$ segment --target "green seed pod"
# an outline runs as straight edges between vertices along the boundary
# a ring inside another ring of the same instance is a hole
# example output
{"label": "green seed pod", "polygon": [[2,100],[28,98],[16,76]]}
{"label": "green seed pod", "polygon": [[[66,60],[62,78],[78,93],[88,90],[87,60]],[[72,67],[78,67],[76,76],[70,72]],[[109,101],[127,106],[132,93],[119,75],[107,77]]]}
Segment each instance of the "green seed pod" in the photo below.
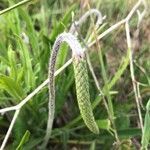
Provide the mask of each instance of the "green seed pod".
{"label": "green seed pod", "polygon": [[90,130],[91,131],[96,134],[99,134],[99,129],[95,121],[94,116],[92,110],[92,106],[90,100],[89,86],[88,75],[86,63],[85,57],[74,56],[73,61],[74,70],[75,78],[76,87],[77,99],[81,115],[85,123]]}

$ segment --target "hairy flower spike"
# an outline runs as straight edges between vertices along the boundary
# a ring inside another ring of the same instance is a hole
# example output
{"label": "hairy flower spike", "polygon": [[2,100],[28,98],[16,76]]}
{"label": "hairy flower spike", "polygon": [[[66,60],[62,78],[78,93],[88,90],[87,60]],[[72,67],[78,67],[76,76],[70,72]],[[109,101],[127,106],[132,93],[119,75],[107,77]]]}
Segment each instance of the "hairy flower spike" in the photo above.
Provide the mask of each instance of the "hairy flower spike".
{"label": "hairy flower spike", "polygon": [[92,106],[90,100],[89,85],[88,78],[88,74],[87,70],[86,61],[84,57],[80,58],[76,57],[73,58],[73,63],[75,76],[76,90],[77,94],[77,98],[80,111],[81,115],[82,116],[84,121],[87,126],[93,133],[97,134],[99,133],[99,129],[95,121],[92,110]]}
{"label": "hairy flower spike", "polygon": [[85,55],[83,50],[80,44],[76,38],[75,36],[74,36],[70,33],[63,33],[59,35],[56,40],[53,47],[52,52],[50,59],[49,66],[49,106],[48,104],[49,111],[48,118],[47,129],[44,144],[42,145],[46,145],[47,144],[51,133],[53,121],[54,120],[55,102],[55,84],[54,73],[57,55],[60,48],[60,46],[62,42],[66,42],[70,47],[72,49],[73,65],[74,65],[75,77],[76,84],[77,96],[78,103],[82,118],[89,129],[93,132],[97,134],[99,133],[99,130],[94,118],[91,106],[90,100],[89,89],[88,80],[88,76],[86,66]]}

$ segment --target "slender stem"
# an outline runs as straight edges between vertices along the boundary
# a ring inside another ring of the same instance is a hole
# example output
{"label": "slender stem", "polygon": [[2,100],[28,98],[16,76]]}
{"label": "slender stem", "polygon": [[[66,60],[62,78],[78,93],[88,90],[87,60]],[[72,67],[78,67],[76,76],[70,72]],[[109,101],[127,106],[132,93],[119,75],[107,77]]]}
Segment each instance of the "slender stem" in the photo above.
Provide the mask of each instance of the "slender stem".
{"label": "slender stem", "polygon": [[96,27],[97,29],[99,25],[102,24],[103,20],[103,19],[102,15],[100,11],[96,9],[91,9],[89,10],[81,17],[80,18],[78,21],[74,21],[74,22],[71,26],[70,30],[68,31],[71,33],[76,34],[75,31],[76,31],[78,26],[80,26],[85,22],[87,18],[93,14],[95,14],[97,17]]}
{"label": "slender stem", "polygon": [[[97,42],[98,50],[99,50],[98,53],[100,61],[100,63],[102,71],[102,75],[105,85],[106,88],[102,91],[105,93],[106,93],[106,95],[108,102],[108,115],[114,129],[114,134],[117,141],[118,143],[119,141],[119,139],[118,134],[116,128],[116,126],[114,120],[115,116],[114,118],[114,112],[112,100],[111,96],[109,92],[108,84],[109,84],[106,71],[105,68],[103,58],[102,51],[99,44]],[[97,38],[96,33],[95,34],[95,38]]]}
{"label": "slender stem", "polygon": [[0,15],[4,14],[16,8],[25,4],[29,2],[33,1],[35,0],[24,0],[10,7],[0,11]]}
{"label": "slender stem", "polygon": [[94,70],[92,64],[90,60],[89,54],[87,52],[86,56],[87,58],[87,62],[91,73],[95,82],[96,88],[97,86],[98,92],[99,90],[101,94],[103,94],[100,87],[98,80],[94,72]]}
{"label": "slender stem", "polygon": [[143,0],[138,0],[138,1],[134,6],[130,12],[127,16],[126,18],[126,22],[128,22],[131,18],[135,12],[141,4]]}
{"label": "slender stem", "polygon": [[10,135],[12,129],[19,114],[20,110],[16,110],[10,125],[5,137],[0,148],[0,150],[3,150],[5,146]]}
{"label": "slender stem", "polygon": [[133,87],[135,98],[138,112],[140,123],[140,125],[143,133],[143,122],[142,115],[139,102],[138,96],[138,92],[137,90],[135,77],[134,72],[133,58],[132,54],[133,56],[132,51],[132,43],[131,45],[132,41],[131,43],[130,30],[129,25],[128,20],[125,25],[126,32],[127,42],[128,47],[129,51],[130,66],[130,70],[131,76]]}
{"label": "slender stem", "polygon": [[[67,144],[70,144],[77,145],[75,144],[80,145],[89,145],[93,143],[93,141],[86,141],[88,140],[84,141],[78,140],[80,141],[76,140],[69,140],[68,139]],[[51,141],[51,143],[60,144],[64,143],[63,142],[63,141],[58,140],[55,140]],[[96,141],[97,144],[103,144],[103,142],[101,141]]]}

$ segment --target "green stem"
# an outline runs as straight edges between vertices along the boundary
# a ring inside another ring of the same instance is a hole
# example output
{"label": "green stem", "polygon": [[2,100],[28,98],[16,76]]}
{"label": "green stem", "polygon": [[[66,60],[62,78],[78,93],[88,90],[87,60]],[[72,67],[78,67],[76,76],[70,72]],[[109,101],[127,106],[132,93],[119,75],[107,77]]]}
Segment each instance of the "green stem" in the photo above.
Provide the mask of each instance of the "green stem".
{"label": "green stem", "polygon": [[4,14],[14,9],[27,3],[31,1],[34,1],[32,0],[24,0],[14,5],[9,7],[10,8],[3,9],[5,10],[0,11],[0,15]]}

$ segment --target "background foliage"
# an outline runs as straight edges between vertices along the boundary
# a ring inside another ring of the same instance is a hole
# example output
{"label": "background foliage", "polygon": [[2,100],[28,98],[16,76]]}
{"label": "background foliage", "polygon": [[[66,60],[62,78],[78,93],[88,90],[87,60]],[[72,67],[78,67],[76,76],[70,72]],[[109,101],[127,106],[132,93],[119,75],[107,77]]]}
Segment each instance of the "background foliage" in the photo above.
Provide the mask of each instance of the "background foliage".
{"label": "background foliage", "polygon": [[[73,69],[72,65],[68,66],[56,79],[56,114],[51,140],[48,145],[54,149],[69,149],[73,148],[82,149],[110,149],[113,144],[113,149],[126,148],[134,149],[139,147],[142,133],[139,127],[138,115],[130,76],[129,63],[127,51],[125,32],[124,28],[120,27],[117,31],[110,35],[103,38],[100,42],[100,51],[96,45],[90,48],[89,54],[94,71],[103,90],[106,99],[111,98],[113,103],[115,119],[116,130],[122,145],[114,144],[115,139],[112,133],[112,128],[109,121],[108,114],[101,96],[89,70],[90,82],[90,88],[91,100],[95,108],[94,113],[101,131],[100,135],[95,135],[86,128],[80,115],[76,100],[76,95]],[[0,107],[2,108],[18,104],[24,98],[46,79],[48,75],[48,61],[54,41],[58,34],[64,31],[68,31],[72,23],[72,17],[71,12],[75,13],[75,20],[78,20],[83,13],[88,10],[88,6],[85,1],[67,0],[36,0],[0,16],[0,103]],[[7,149],[36,149],[42,141],[45,134],[48,110],[47,111],[48,97],[48,89],[46,87],[29,101],[23,108],[20,113],[10,138],[7,144]],[[140,31],[137,35],[137,16],[135,15],[131,22],[131,34],[133,42],[135,73],[135,79],[141,83],[139,87],[141,98],[143,120],[146,112],[145,108],[149,98],[150,92],[150,63],[149,59],[150,27],[150,20],[147,15],[140,28]],[[98,8],[106,18],[103,24],[99,29],[98,34],[102,33],[109,27],[126,16],[135,3],[135,0],[128,1],[120,0],[108,0],[104,1],[98,0],[94,0],[89,2],[91,8]],[[8,128],[14,112],[10,112],[0,116],[0,141],[2,142]],[[63,65],[71,56],[68,52],[68,48],[66,44],[62,44],[57,63],[57,68]],[[90,37],[93,26],[90,19],[83,26],[80,32],[80,40],[82,43],[82,37],[87,41]],[[0,0],[0,9],[2,10],[18,2],[17,0]]]}

